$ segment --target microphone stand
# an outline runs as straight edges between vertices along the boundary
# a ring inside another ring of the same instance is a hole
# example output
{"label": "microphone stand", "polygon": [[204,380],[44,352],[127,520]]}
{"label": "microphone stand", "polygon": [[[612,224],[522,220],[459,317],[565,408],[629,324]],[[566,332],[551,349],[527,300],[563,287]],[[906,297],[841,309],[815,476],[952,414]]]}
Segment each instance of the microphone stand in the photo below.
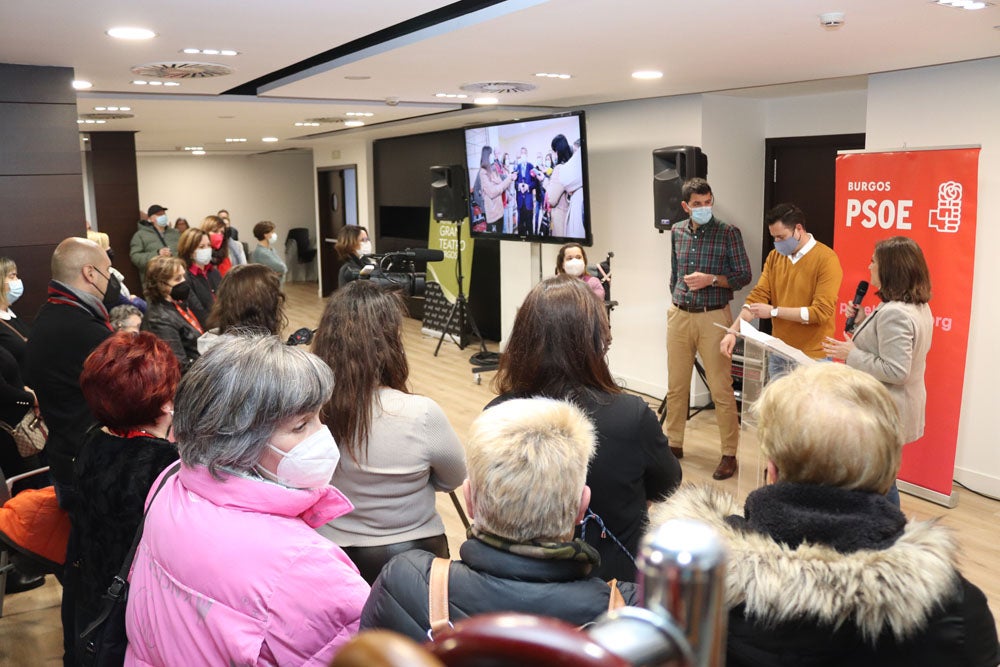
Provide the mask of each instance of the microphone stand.
{"label": "microphone stand", "polygon": [[457,240],[457,266],[458,292],[454,303],[451,308],[435,350],[434,357],[438,356],[442,343],[457,315],[459,328],[458,343],[459,350],[464,350],[466,346],[464,334],[465,330],[465,324],[467,321],[472,332],[479,341],[480,351],[469,360],[473,363],[478,363],[476,359],[485,361],[491,358],[492,353],[488,351],[477,324],[468,306],[468,302],[464,290],[464,279],[462,259],[462,243],[461,232],[462,220],[452,220],[458,229]]}

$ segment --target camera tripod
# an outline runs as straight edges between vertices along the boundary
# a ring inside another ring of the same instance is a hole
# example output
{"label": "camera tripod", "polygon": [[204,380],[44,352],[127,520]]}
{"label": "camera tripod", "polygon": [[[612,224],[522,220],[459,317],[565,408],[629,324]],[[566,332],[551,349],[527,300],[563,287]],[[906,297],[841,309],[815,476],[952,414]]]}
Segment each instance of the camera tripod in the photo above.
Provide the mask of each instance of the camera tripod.
{"label": "camera tripod", "polygon": [[458,329],[458,346],[460,350],[464,350],[466,346],[464,334],[466,321],[468,323],[472,333],[479,341],[480,350],[473,358],[487,359],[492,353],[488,351],[475,319],[469,308],[468,303],[464,290],[464,278],[462,260],[461,220],[455,220],[451,223],[458,227],[456,268],[458,291],[455,302],[451,307],[433,356],[437,357],[442,344],[457,315]]}

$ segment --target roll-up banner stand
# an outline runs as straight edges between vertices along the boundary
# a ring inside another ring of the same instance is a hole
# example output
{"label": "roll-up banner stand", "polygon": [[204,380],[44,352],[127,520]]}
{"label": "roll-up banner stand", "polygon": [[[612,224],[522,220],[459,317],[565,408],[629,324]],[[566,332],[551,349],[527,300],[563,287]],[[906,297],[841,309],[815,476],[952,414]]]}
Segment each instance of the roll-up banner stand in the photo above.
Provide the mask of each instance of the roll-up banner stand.
{"label": "roll-up banner stand", "polygon": [[[837,331],[842,333],[846,319],[845,310],[859,281],[869,279],[868,267],[877,240],[899,235],[910,237],[919,244],[927,260],[932,288],[931,310],[934,316],[934,329],[925,378],[927,395],[924,437],[904,447],[899,489],[951,508],[958,502],[952,488],[969,334],[976,233],[979,147],[958,147],[950,148],[903,149],[881,152],[842,152],[836,160],[836,192],[834,246],[845,272],[839,298]],[[879,302],[871,292],[863,305],[869,313]]]}

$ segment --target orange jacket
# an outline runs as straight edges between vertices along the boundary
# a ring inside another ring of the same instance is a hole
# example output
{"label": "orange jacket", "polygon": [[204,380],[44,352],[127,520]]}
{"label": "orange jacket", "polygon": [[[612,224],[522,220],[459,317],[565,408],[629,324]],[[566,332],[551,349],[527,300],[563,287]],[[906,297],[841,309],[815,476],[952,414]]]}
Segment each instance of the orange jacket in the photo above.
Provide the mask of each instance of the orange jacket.
{"label": "orange jacket", "polygon": [[54,488],[50,486],[42,489],[28,489],[19,493],[0,508],[0,539],[24,550],[60,565],[64,564],[70,528],[70,522],[68,514],[58,506]]}

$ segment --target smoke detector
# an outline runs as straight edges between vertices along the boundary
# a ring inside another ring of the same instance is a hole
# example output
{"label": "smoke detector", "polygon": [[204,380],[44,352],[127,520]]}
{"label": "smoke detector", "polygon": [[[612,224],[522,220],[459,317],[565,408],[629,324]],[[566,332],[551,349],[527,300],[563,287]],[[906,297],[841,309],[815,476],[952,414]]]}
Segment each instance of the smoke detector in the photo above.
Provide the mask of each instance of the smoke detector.
{"label": "smoke detector", "polygon": [[833,12],[827,12],[819,15],[819,19],[821,27],[827,30],[836,30],[843,26],[845,22],[845,12],[835,11]]}
{"label": "smoke detector", "polygon": [[208,78],[228,75],[234,72],[232,67],[213,63],[191,62],[161,62],[134,66],[130,71],[136,75],[156,78],[171,79],[187,79]]}

